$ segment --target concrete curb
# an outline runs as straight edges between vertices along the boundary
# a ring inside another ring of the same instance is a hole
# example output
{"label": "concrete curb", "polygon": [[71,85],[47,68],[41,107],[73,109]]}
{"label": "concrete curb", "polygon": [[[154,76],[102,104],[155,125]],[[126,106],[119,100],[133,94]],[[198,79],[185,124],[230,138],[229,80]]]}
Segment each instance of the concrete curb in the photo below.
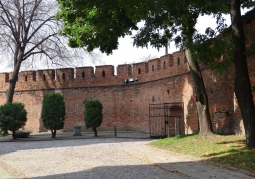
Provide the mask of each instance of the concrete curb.
{"label": "concrete curb", "polygon": [[[49,132],[43,132],[41,133],[34,133],[30,134],[30,137],[26,138],[18,138],[14,140],[13,140],[11,135],[6,136],[4,137],[0,137],[0,142],[19,142],[38,141],[44,141],[63,140],[67,140],[86,139],[90,139],[95,138],[93,132],[81,132],[82,135],[80,136],[74,136],[74,132],[59,132],[56,134],[56,138],[51,138],[51,133]],[[97,138],[123,138],[142,139],[149,139],[149,134],[135,131],[118,131],[117,136],[115,136],[113,131],[98,131],[98,136]]]}

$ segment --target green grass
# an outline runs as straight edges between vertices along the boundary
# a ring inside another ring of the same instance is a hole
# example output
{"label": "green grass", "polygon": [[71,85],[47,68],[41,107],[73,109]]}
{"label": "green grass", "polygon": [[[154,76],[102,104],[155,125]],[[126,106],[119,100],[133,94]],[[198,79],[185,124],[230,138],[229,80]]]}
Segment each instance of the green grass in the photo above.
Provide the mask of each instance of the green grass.
{"label": "green grass", "polygon": [[218,163],[231,166],[249,171],[255,173],[255,149],[248,150],[245,146],[245,139],[243,136],[229,135],[217,135],[209,137],[204,137],[193,134],[191,135],[178,136],[159,140],[151,142],[150,144],[159,148],[166,149],[175,152],[182,153],[202,158],[203,160],[207,160]]}

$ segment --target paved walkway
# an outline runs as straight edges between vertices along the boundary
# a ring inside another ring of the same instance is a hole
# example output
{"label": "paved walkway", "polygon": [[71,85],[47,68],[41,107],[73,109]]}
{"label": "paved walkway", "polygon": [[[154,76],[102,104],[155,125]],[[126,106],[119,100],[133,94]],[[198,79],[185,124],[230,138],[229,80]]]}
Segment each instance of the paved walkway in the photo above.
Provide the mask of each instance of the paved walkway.
{"label": "paved walkway", "polygon": [[75,136],[71,133],[57,133],[57,139],[51,139],[49,133],[33,134],[30,138],[24,139],[18,139],[14,143],[10,136],[0,138],[0,178],[7,179],[25,178],[32,179],[55,179],[59,178],[92,179],[115,179],[119,178],[124,179],[142,178],[155,179],[179,179],[183,178],[196,179],[216,178],[223,179],[231,179],[250,178],[247,172],[243,171],[225,169],[222,167],[205,164],[199,161],[200,159],[155,148],[147,144],[151,141],[147,134],[128,132],[119,132],[115,138],[112,132],[102,132],[98,138],[94,138],[92,133],[85,133],[81,136]]}

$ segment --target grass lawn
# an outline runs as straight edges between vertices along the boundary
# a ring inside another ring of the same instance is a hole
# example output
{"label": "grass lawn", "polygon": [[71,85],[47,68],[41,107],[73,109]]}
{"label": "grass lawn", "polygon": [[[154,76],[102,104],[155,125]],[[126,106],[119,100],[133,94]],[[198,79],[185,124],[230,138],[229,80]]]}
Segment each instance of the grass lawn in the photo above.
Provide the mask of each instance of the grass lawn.
{"label": "grass lawn", "polygon": [[166,149],[175,152],[183,153],[202,158],[203,160],[207,160],[218,163],[231,166],[249,171],[255,173],[255,149],[248,150],[245,146],[245,136],[227,135],[217,135],[210,137],[202,137],[195,134],[190,135],[186,135],[167,138],[151,142],[150,144],[159,148]]}

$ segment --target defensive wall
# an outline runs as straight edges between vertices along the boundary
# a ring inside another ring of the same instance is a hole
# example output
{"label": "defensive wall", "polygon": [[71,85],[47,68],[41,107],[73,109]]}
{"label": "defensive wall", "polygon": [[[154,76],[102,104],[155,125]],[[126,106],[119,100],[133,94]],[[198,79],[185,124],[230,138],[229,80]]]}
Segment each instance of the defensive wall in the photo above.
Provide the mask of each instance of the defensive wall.
{"label": "defensive wall", "polygon": [[[113,130],[115,125],[119,129],[149,131],[149,104],[182,102],[184,107],[180,110],[182,114],[181,123],[181,134],[193,133],[199,130],[198,120],[192,82],[187,61],[183,51],[179,51],[149,61],[140,63],[119,65],[117,68],[117,75],[114,75],[114,66],[110,65],[91,67],[84,67],[40,70],[36,71],[23,71],[19,73],[19,78],[15,90],[14,101],[24,103],[25,107],[28,112],[28,120],[25,129],[34,132],[39,132],[46,131],[40,118],[43,95],[54,91],[61,93],[64,97],[66,104],[66,117],[64,131],[72,131],[74,123],[84,123],[83,119],[84,101],[88,99],[97,99],[101,101],[103,105],[103,122],[101,126],[101,130]],[[242,120],[234,92],[234,66],[228,72],[221,74],[216,73],[206,67],[201,68],[209,100],[210,112],[214,130],[221,130],[225,132],[244,133]],[[6,99],[5,94],[8,87],[8,82],[12,74],[10,73],[0,73],[0,104],[4,104]],[[246,45],[249,47],[255,42],[255,36],[252,34],[255,29],[255,20],[249,20],[244,23],[247,41]],[[248,55],[248,64],[251,84],[255,86],[255,55]],[[126,79],[137,78],[138,81],[123,83]]]}
{"label": "defensive wall", "polygon": [[[14,100],[25,104],[25,107],[28,112],[28,120],[25,129],[35,132],[47,131],[42,124],[40,116],[42,104],[43,95],[54,91],[61,93],[64,97],[66,104],[66,118],[64,131],[68,131],[73,130],[74,123],[83,123],[83,113],[84,109],[83,102],[88,99],[97,99],[101,101],[103,105],[103,115],[104,117],[101,129],[113,130],[114,125],[119,129],[149,131],[149,104],[164,103],[183,102],[183,122],[182,133],[190,133],[198,131],[198,122],[191,77],[189,71],[188,65],[183,51],[179,51],[147,62],[138,63],[131,65],[119,65],[117,68],[117,76],[114,75],[114,67],[110,65],[97,66],[94,73],[94,67],[87,67],[69,68],[52,70],[24,71],[19,73],[19,78],[15,89]],[[228,73],[221,75],[217,74],[206,68],[202,68],[203,75],[209,99],[210,109],[212,119],[216,112],[220,113],[224,112],[223,120],[225,120],[226,114],[230,123],[235,129],[237,133],[242,132],[242,126],[240,117],[233,90],[233,69]],[[5,103],[5,92],[8,87],[8,83],[11,73],[0,73],[0,88],[1,104]],[[138,81],[123,83],[123,80],[137,77]]]}

